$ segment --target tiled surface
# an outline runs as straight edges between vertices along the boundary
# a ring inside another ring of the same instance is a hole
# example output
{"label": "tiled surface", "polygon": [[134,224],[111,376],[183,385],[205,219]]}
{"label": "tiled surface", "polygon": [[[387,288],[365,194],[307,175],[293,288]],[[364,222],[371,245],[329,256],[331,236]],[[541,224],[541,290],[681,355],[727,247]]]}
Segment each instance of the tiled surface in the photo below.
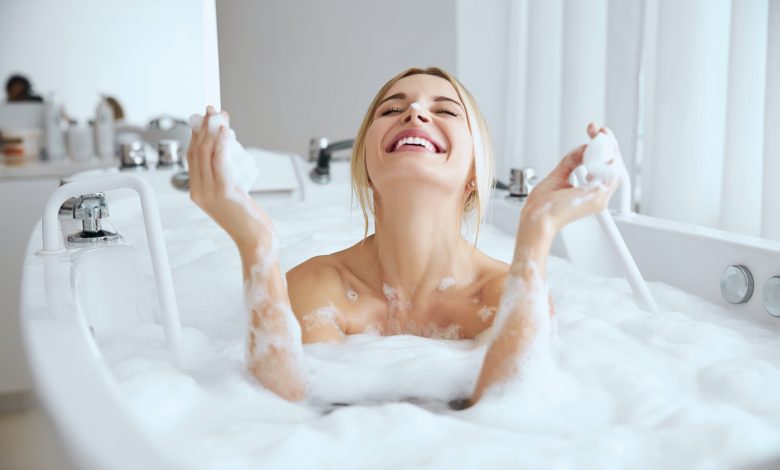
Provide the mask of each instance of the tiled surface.
{"label": "tiled surface", "polygon": [[76,470],[67,460],[65,453],[46,415],[36,406],[25,411],[12,413],[0,414],[0,469],[5,470]]}

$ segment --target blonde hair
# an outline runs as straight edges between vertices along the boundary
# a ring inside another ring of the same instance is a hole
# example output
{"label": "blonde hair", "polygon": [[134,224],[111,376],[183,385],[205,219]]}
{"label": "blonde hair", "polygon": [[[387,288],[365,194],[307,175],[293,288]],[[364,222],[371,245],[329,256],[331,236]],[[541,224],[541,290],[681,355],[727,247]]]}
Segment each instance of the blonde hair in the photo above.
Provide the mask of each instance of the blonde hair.
{"label": "blonde hair", "polygon": [[469,91],[451,74],[437,67],[410,68],[395,76],[382,86],[369,106],[356,137],[351,156],[351,166],[352,186],[363,214],[365,226],[365,236],[368,232],[369,212],[375,217],[375,209],[370,187],[366,159],[365,139],[368,130],[373,122],[376,111],[384,96],[393,85],[403,78],[420,74],[435,76],[447,80],[453,87],[464,106],[467,122],[474,145],[474,161],[476,188],[467,198],[463,206],[464,215],[476,211],[477,230],[484,214],[492,191],[494,168],[492,147],[485,119]]}

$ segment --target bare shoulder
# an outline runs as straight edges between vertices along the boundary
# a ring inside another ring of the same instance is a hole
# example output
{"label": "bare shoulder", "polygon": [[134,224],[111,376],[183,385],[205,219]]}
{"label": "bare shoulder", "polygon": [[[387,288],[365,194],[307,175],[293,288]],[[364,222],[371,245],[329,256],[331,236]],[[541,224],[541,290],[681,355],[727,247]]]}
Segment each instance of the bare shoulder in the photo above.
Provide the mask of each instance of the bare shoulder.
{"label": "bare shoulder", "polygon": [[[309,303],[320,304],[326,300],[332,302],[339,298],[336,294],[343,294],[343,285],[341,273],[342,269],[338,254],[327,255],[314,257],[289,270],[286,275],[288,286],[288,291],[293,309],[297,312],[296,305],[306,307]],[[316,308],[317,304],[310,307]],[[300,310],[305,312],[306,308]]]}
{"label": "bare shoulder", "polygon": [[510,265],[504,262],[497,260],[479,252],[478,264],[480,268],[481,287],[481,295],[484,303],[487,305],[497,306],[499,302],[504,289],[506,278],[509,272]]}
{"label": "bare shoulder", "polygon": [[286,274],[288,291],[291,307],[303,328],[303,342],[307,343],[323,341],[339,341],[345,330],[346,324],[343,314],[343,305],[344,290],[339,261],[337,254],[311,258],[290,270]]}

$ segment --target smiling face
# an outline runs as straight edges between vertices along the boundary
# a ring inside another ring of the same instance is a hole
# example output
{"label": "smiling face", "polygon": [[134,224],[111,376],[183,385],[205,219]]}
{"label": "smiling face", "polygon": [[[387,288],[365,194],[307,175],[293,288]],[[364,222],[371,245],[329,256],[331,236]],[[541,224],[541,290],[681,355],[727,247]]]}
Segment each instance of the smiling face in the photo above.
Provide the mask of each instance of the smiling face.
{"label": "smiling face", "polygon": [[[438,191],[463,201],[459,211],[464,214],[475,211],[477,221],[481,220],[487,206],[493,182],[493,153],[485,120],[472,96],[455,77],[439,67],[407,69],[391,79],[381,88],[370,105],[355,139],[351,161],[352,185],[364,215],[365,229],[368,234],[369,214],[376,214],[375,204],[381,197],[383,189],[411,188]],[[416,191],[414,197],[426,197]]]}
{"label": "smiling face", "polygon": [[405,188],[422,185],[427,188],[461,196],[465,199],[473,188],[469,190],[469,182],[474,179],[474,146],[464,105],[452,84],[443,78],[425,74],[415,74],[396,81],[383,95],[373,114],[372,121],[365,134],[365,162],[368,175],[374,189],[381,195],[382,189],[394,185],[401,185]]}

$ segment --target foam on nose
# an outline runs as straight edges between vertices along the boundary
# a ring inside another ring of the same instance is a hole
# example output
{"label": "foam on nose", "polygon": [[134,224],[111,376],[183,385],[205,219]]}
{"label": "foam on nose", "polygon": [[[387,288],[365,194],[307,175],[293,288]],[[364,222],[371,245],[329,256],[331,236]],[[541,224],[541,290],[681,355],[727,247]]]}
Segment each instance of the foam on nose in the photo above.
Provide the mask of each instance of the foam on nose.
{"label": "foam on nose", "polygon": [[417,111],[419,111],[422,109],[421,105],[417,102],[412,102],[410,105],[411,108]]}

